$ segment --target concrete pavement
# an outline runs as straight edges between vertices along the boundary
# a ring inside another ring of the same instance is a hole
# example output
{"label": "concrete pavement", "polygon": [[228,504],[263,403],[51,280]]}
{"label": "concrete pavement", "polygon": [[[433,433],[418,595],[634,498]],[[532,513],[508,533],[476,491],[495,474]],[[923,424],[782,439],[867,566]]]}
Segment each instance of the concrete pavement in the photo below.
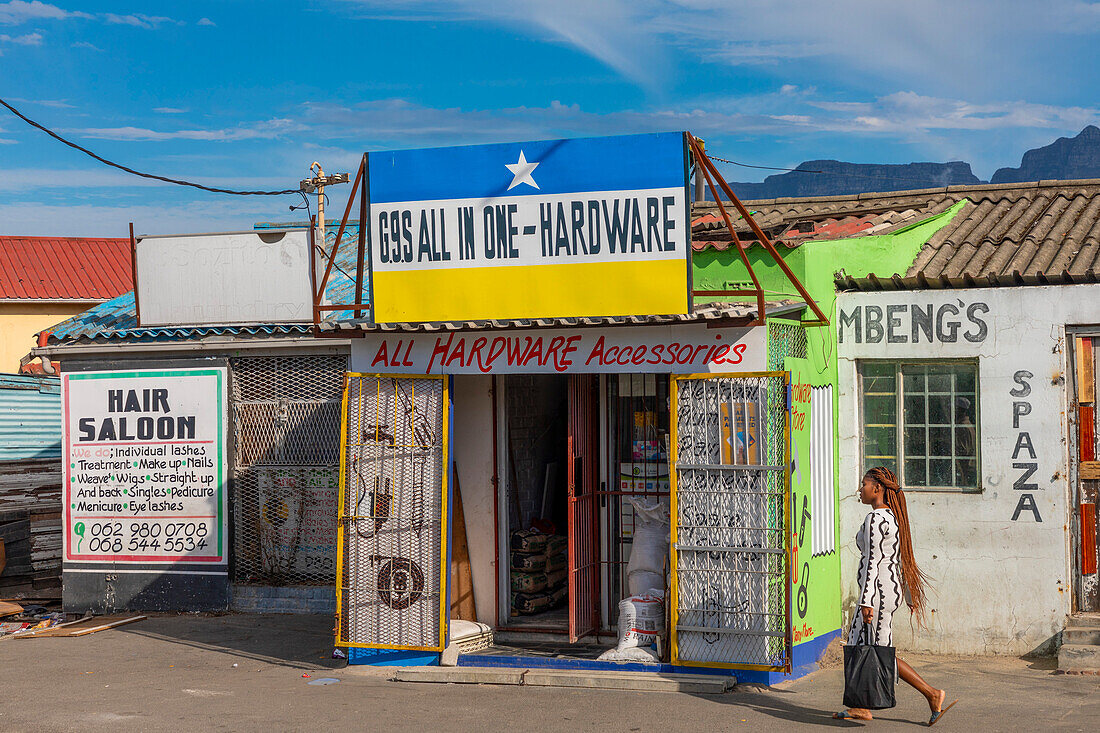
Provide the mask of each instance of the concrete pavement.
{"label": "concrete pavement", "polygon": [[[711,695],[540,687],[406,683],[388,681],[386,672],[361,668],[343,669],[343,662],[331,659],[331,618],[303,616],[227,616],[157,616],[133,625],[78,638],[0,641],[0,731],[316,731],[342,730],[489,731],[715,731],[735,728],[754,730],[866,727],[870,730],[911,730],[928,719],[924,700],[907,687],[898,688],[899,706],[868,725],[830,720],[829,714],[840,707],[842,673],[834,668],[768,690],[741,687],[730,693]],[[906,658],[932,683],[963,699],[935,728],[940,731],[1096,730],[1100,720],[1100,677],[1054,675],[1054,660],[1029,661],[1012,658],[950,658],[914,656]],[[321,678],[339,679],[330,685],[309,685]]]}

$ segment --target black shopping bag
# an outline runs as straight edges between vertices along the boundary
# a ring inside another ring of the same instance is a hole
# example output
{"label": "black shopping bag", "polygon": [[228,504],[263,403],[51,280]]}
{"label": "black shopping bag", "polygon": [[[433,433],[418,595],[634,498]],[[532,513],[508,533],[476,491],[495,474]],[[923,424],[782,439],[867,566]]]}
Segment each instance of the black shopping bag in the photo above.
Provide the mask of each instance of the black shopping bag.
{"label": "black shopping bag", "polygon": [[846,645],[844,649],[844,666],[845,686],[843,704],[849,708],[859,708],[873,710],[895,707],[896,652],[894,647],[863,645]]}

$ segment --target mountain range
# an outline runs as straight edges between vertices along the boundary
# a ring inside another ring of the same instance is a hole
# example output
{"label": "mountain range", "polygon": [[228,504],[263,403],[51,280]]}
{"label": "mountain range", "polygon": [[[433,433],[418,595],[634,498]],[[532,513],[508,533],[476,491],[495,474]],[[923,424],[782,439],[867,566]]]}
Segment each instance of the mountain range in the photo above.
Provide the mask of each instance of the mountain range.
{"label": "mountain range", "polygon": [[[974,175],[969,163],[961,161],[938,163],[924,162],[904,164],[868,164],[826,160],[812,160],[801,163],[792,171],[769,176],[761,183],[730,182],[730,186],[739,198],[747,200],[786,197],[803,197],[852,194],[938,187],[951,185],[987,183]],[[1059,138],[1049,145],[1024,152],[1020,167],[998,169],[988,183],[1006,183],[1058,179],[1100,178],[1100,128],[1089,125],[1073,138]]]}

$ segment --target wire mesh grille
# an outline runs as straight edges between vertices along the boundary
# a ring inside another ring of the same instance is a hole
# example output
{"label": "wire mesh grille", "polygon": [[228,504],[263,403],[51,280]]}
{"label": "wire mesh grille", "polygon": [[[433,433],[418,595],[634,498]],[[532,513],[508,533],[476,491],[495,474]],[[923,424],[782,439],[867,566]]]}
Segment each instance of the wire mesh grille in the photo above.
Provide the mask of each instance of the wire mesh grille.
{"label": "wire mesh grille", "polygon": [[338,600],[338,638],[342,643],[421,648],[440,648],[441,558],[444,523],[444,425],[448,418],[446,386],[443,379],[349,376],[346,421],[346,450],[342,458],[345,482],[340,523],[342,528],[341,573]]}
{"label": "wire mesh grille", "polygon": [[235,583],[259,585],[335,585],[335,576],[340,414],[340,401],[347,360],[345,356],[238,357],[231,359],[234,454],[233,486],[234,546],[233,578]]}
{"label": "wire mesh grille", "polygon": [[769,371],[782,371],[786,369],[784,361],[786,357],[807,359],[807,342],[806,329],[799,325],[772,320],[768,322],[768,355],[767,362]]}
{"label": "wire mesh grille", "polygon": [[783,376],[687,378],[677,379],[676,406],[677,598],[677,640],[679,660],[782,667],[787,663],[787,587],[785,513],[786,479],[786,381]]}

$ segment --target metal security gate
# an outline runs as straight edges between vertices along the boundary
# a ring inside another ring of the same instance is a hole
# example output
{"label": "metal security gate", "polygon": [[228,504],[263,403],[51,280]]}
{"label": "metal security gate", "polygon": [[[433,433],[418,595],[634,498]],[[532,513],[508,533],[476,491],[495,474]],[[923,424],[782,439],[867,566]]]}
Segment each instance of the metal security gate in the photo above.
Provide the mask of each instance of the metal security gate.
{"label": "metal security gate", "polygon": [[447,378],[349,374],[344,394],[338,526],[337,644],[355,647],[441,651],[446,642],[448,557],[448,437],[451,412]]}
{"label": "metal security gate", "polygon": [[788,375],[784,371],[741,375],[696,375],[673,377],[672,399],[672,597],[672,662],[678,664],[781,671],[790,669],[791,637],[788,529],[789,477],[789,422]]}
{"label": "metal security gate", "polygon": [[596,375],[571,375],[568,390],[568,467],[567,471],[568,521],[568,577],[569,633],[570,641],[574,642],[598,630],[599,622],[598,581],[599,564],[597,491],[599,486],[598,384]]}
{"label": "metal security gate", "polygon": [[335,576],[340,414],[340,401],[347,360],[345,356],[304,356],[230,358],[233,428],[233,582],[242,585],[289,586],[334,586]]}

